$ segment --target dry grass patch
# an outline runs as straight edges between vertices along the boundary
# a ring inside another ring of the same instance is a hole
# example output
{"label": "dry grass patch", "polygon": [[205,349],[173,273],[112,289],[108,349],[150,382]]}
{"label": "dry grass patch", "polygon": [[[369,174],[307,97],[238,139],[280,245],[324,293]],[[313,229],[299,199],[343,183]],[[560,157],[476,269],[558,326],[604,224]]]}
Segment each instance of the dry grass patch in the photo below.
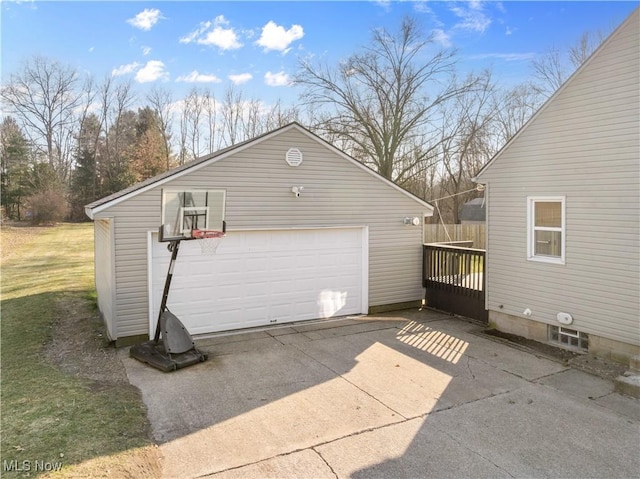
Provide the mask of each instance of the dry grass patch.
{"label": "dry grass patch", "polygon": [[109,477],[155,477],[159,471],[156,449],[149,437],[145,409],[138,390],[129,385],[115,350],[108,345],[95,305],[95,292],[93,282],[93,230],[91,224],[65,224],[47,228],[2,227],[2,250],[2,311],[1,336],[2,408],[1,433],[2,477],[34,477],[36,465],[62,465],[62,470],[55,477],[103,477],[104,470],[111,470]]}

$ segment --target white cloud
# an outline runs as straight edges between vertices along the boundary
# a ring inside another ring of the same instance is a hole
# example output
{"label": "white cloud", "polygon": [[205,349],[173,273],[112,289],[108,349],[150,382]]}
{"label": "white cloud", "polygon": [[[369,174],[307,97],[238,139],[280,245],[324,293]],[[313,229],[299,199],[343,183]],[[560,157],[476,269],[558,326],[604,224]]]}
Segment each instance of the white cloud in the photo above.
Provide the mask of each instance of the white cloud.
{"label": "white cloud", "polygon": [[177,82],[200,83],[220,83],[222,80],[216,76],[211,74],[202,74],[195,70],[190,73],[190,74],[178,77],[176,80]]}
{"label": "white cloud", "polygon": [[288,75],[283,71],[275,73],[268,71],[264,76],[265,84],[269,86],[288,86],[292,83]]}
{"label": "white cloud", "polygon": [[192,32],[180,38],[178,42],[187,44],[196,41],[198,37],[202,35],[206,30],[210,28],[212,22],[208,21],[206,22],[201,22],[198,28]]}
{"label": "white cloud", "polygon": [[247,82],[253,78],[252,74],[248,73],[244,73],[240,74],[232,74],[228,76],[229,80],[231,80],[235,85],[239,85],[243,84]]}
{"label": "white cloud", "polygon": [[482,3],[478,1],[474,1],[462,6],[454,6],[449,9],[462,21],[456,23],[455,28],[483,33],[490,25],[493,21],[482,11]]}
{"label": "white cloud", "polygon": [[168,78],[168,73],[164,70],[165,66],[162,61],[155,60],[151,60],[136,73],[135,80],[140,83],[146,83],[155,81],[159,79],[164,79]]}
{"label": "white cloud", "polygon": [[508,62],[513,61],[530,61],[535,57],[535,53],[485,53],[471,56],[470,58],[475,60],[496,59],[503,60]]}
{"label": "white cloud", "polygon": [[213,23],[209,21],[200,23],[199,27],[189,34],[179,39],[179,42],[187,44],[194,42],[198,44],[215,46],[223,50],[231,50],[240,48],[243,45],[238,41],[238,36],[233,28],[224,28],[230,24],[222,14],[214,19]]}
{"label": "white cloud", "polygon": [[88,50],[90,53],[94,51],[95,47],[93,47],[93,46],[88,49]]}
{"label": "white cloud", "polygon": [[156,9],[145,9],[134,17],[126,20],[128,23],[136,28],[146,31],[150,30],[160,19],[164,18],[162,15],[160,10]]}
{"label": "white cloud", "polygon": [[263,26],[261,36],[256,42],[256,44],[263,47],[265,51],[275,50],[284,52],[288,51],[289,45],[293,42],[300,39],[304,36],[304,32],[302,26],[295,24],[293,25],[287,30],[283,27],[276,24],[272,21],[270,21]]}
{"label": "white cloud", "polygon": [[144,56],[148,56],[151,53],[152,49],[151,47],[146,46],[142,46],[141,48]]}
{"label": "white cloud", "polygon": [[414,2],[414,10],[419,13],[430,14],[434,13],[433,12],[429,6],[427,0],[418,0]]}
{"label": "white cloud", "polygon": [[112,76],[119,76],[131,73],[137,69],[140,65],[140,64],[136,62],[132,62],[132,63],[127,64],[119,66],[119,67],[112,70]]}
{"label": "white cloud", "polygon": [[450,35],[443,30],[439,29],[432,30],[432,35],[433,41],[439,44],[444,48],[448,48],[452,46]]}
{"label": "white cloud", "polygon": [[507,26],[505,31],[505,35],[508,36],[513,34],[517,29],[518,28],[514,29],[512,28]]}
{"label": "white cloud", "polygon": [[376,4],[387,12],[390,12],[391,10],[391,1],[389,0],[376,0],[374,3]]}

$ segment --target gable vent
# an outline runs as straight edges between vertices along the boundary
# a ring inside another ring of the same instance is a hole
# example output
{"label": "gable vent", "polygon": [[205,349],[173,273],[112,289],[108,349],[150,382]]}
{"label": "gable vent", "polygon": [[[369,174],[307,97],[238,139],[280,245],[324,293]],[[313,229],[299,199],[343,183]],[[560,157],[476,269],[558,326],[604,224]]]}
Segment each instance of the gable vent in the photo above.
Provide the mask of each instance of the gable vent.
{"label": "gable vent", "polygon": [[285,157],[286,161],[290,166],[295,167],[301,164],[303,159],[303,155],[301,151],[297,148],[290,148],[287,152]]}

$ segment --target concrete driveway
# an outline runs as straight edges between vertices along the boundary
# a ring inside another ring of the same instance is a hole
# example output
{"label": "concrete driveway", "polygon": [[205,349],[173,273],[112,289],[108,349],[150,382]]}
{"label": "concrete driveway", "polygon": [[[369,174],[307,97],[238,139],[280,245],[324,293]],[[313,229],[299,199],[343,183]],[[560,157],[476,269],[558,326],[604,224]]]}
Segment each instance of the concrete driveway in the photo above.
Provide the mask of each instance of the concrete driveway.
{"label": "concrete driveway", "polygon": [[142,390],[153,432],[163,456],[164,477],[264,478],[407,477],[586,477],[627,478],[640,476],[640,401],[614,393],[613,383],[475,334],[480,326],[439,313],[425,310],[322,322],[198,340],[198,347],[210,353],[210,361],[172,373],[162,373],[122,355],[130,381]]}

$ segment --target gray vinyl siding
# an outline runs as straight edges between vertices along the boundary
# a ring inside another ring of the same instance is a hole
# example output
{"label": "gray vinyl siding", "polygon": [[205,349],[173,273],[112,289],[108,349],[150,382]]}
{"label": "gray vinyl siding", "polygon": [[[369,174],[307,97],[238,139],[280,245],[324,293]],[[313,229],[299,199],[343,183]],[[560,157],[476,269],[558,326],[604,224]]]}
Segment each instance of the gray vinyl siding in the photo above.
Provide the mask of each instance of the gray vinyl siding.
{"label": "gray vinyl siding", "polygon": [[98,294],[98,307],[106,324],[108,336],[114,340],[117,336],[114,318],[114,273],[113,269],[114,259],[114,250],[112,247],[112,224],[110,219],[95,220],[94,227],[95,274],[95,280],[96,290]]}
{"label": "gray vinyl siding", "polygon": [[[228,231],[241,230],[349,226],[369,226],[369,306],[373,306],[419,300],[424,296],[421,284],[422,227],[403,225],[403,217],[422,217],[431,210],[413,198],[381,180],[296,128],[291,128],[207,165],[174,178],[163,184],[128,198],[96,214],[96,218],[103,216],[115,217],[116,269],[118,333],[119,337],[148,333],[147,239],[149,231],[157,231],[161,222],[161,188],[184,189],[195,188],[226,189],[226,218]],[[285,161],[285,154],[290,147],[298,147],[304,155],[302,165],[290,168]],[[291,191],[291,186],[305,186],[301,198],[295,198]]]}
{"label": "gray vinyl siding", "polygon": [[[523,311],[529,307],[533,313],[530,319],[557,325],[556,313],[569,312],[574,318],[572,328],[588,333],[636,345],[640,343],[640,48],[638,9],[568,82],[479,176],[478,181],[487,184],[488,212],[487,309],[525,318]],[[527,196],[566,196],[566,265],[550,264],[527,261]]]}

